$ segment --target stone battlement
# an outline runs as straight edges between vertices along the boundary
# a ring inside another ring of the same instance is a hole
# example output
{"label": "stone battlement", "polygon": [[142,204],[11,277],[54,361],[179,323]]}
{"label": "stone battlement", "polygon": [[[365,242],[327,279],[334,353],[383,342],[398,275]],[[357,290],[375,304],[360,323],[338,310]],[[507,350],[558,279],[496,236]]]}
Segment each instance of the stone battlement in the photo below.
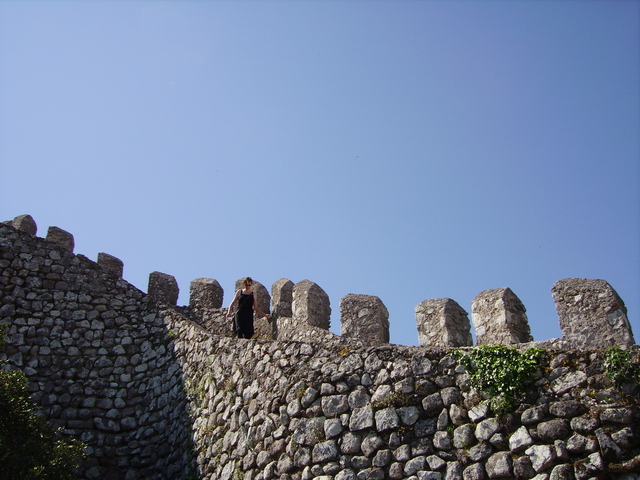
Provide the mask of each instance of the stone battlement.
{"label": "stone battlement", "polygon": [[[625,305],[613,288],[605,280],[577,279],[562,279],[553,286],[552,291],[563,335],[562,345],[572,348],[602,348],[615,345],[627,347],[635,344]],[[472,302],[472,320],[475,328],[477,345],[494,344],[514,345],[533,342],[524,305],[510,288],[482,291]],[[260,308],[265,312],[272,312],[272,296],[275,321],[291,317],[300,328],[310,326],[329,331],[331,309],[329,297],[320,286],[306,279],[295,284],[285,277],[272,284],[271,293],[258,281],[254,286],[261,302]],[[421,346],[439,348],[472,346],[471,325],[466,311],[452,299],[427,299],[415,307],[419,342]],[[389,316],[383,301],[376,296],[349,294],[340,300],[341,336],[355,339],[366,345],[389,343]],[[225,292],[216,279],[198,278],[190,284],[189,314],[198,323],[216,317],[222,323],[218,310],[222,308]],[[149,277],[148,293],[155,301],[176,307],[180,289],[174,276],[159,272],[152,272]],[[49,227],[46,239],[72,252],[74,248],[73,235],[57,227]],[[36,223],[30,215],[23,215],[4,223],[31,235],[35,235],[37,231]],[[123,262],[112,255],[100,253],[96,262],[121,276],[124,268]],[[259,325],[258,330],[265,338],[278,339],[280,330],[277,323],[271,326]],[[236,290],[241,288],[242,278],[235,283]],[[293,332],[289,332],[288,339],[295,339]],[[281,320],[281,323],[292,324],[293,321]],[[302,340],[307,336],[300,332]],[[551,343],[545,340],[543,345]]]}

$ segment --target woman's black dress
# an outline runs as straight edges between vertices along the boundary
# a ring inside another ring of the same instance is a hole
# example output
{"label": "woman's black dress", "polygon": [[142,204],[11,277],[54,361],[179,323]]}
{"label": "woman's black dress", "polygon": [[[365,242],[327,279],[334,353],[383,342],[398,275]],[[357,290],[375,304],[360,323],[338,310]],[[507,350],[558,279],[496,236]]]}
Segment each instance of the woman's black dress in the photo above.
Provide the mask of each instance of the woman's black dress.
{"label": "woman's black dress", "polygon": [[254,297],[253,292],[246,294],[241,291],[238,302],[238,309],[235,316],[235,326],[237,338],[246,338],[248,339],[252,337],[254,333],[253,317],[254,311],[253,312]]}

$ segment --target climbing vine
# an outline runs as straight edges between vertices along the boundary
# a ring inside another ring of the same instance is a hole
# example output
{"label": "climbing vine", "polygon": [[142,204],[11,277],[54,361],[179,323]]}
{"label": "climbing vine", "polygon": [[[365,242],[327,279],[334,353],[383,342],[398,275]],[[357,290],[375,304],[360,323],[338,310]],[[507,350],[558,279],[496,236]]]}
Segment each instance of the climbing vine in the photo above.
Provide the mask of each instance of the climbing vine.
{"label": "climbing vine", "polygon": [[514,409],[516,403],[523,395],[527,386],[534,382],[534,373],[538,370],[540,362],[546,352],[542,349],[532,348],[521,353],[514,348],[501,345],[484,345],[467,352],[459,350],[453,351],[459,362],[470,375],[472,385],[489,399],[492,410],[500,414]]}

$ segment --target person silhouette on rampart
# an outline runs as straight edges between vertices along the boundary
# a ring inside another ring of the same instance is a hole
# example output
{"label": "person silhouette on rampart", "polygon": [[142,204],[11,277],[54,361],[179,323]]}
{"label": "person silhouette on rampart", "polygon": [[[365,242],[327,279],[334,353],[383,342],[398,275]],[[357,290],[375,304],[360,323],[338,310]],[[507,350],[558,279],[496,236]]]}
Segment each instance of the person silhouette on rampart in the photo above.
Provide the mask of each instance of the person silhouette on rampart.
{"label": "person silhouette on rampart", "polygon": [[253,312],[256,311],[259,315],[268,318],[272,315],[262,312],[258,305],[257,293],[253,291],[253,281],[251,277],[246,277],[243,282],[243,288],[236,291],[235,295],[229,307],[227,314],[227,318],[232,317],[234,310],[234,305],[238,305],[234,318],[234,330],[238,338],[243,338],[250,339],[254,335]]}

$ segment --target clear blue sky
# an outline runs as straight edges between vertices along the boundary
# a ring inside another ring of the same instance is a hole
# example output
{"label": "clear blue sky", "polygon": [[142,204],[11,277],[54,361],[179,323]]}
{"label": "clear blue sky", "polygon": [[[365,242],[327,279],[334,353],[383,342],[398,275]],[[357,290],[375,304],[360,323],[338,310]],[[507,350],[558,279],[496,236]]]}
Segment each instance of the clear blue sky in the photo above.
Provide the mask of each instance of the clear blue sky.
{"label": "clear blue sky", "polygon": [[75,234],[76,252],[95,260],[104,251],[125,261],[124,278],[146,292],[152,270],[174,275],[180,284],[180,304],[188,304],[189,282],[198,277],[216,278],[223,286],[228,306],[236,279],[249,274],[269,288],[278,278],[315,281],[331,296],[333,332],[339,332],[339,300],[348,293],[378,295],[389,309],[392,343],[418,345],[414,307],[424,299],[450,297],[471,313],[472,298],[485,289],[510,287],[525,305],[536,341],[561,336],[550,290],[556,280],[572,277],[607,279],[627,304],[636,339],[640,342],[640,1],[387,1],[200,1],[24,2],[0,0],[0,221],[28,212],[36,219],[41,237],[52,224]]}

